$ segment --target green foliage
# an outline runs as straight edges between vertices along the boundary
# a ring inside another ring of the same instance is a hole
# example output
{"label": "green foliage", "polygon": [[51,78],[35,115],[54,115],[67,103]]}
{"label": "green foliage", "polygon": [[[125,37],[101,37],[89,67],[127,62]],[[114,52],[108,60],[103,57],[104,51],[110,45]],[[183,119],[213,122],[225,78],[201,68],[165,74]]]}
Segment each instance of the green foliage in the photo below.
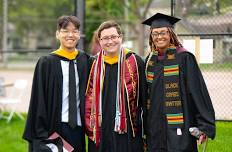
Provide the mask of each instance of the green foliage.
{"label": "green foliage", "polygon": [[89,51],[90,49],[90,43],[93,36],[93,32],[96,30],[103,20],[103,17],[106,15],[102,15],[101,11],[98,10],[100,9],[98,4],[97,1],[87,0],[86,1],[86,18],[85,23],[86,43],[87,49],[85,50]]}
{"label": "green foliage", "polygon": [[[13,36],[21,40],[25,45],[25,46],[29,45],[29,41],[30,37],[39,37],[43,40],[50,37],[54,37],[56,28],[56,18],[62,15],[67,15],[74,14],[74,3],[76,0],[42,0],[22,0],[24,1],[16,0],[9,0],[8,3],[8,19],[9,23],[13,26],[16,31]],[[86,18],[85,27],[86,43],[89,44],[93,33],[101,23],[101,22],[106,20],[113,19],[120,23],[120,22],[125,21],[124,13],[125,7],[125,0],[117,0],[119,1],[111,0],[86,0]],[[128,0],[128,12],[129,20],[136,20],[140,19],[142,15],[140,13],[141,11],[150,0]],[[0,11],[2,12],[2,7],[0,7]]]}
{"label": "green foliage", "polygon": [[85,26],[86,40],[86,44],[89,44],[89,46],[87,46],[87,50],[90,50],[90,43],[93,36],[93,33],[103,21],[109,20],[111,19],[122,18],[123,14],[123,8],[118,1],[112,0],[95,0],[97,1],[90,0],[86,0],[86,19]]}
{"label": "green foliage", "polygon": [[57,17],[64,14],[73,14],[74,7],[73,4],[68,1],[64,0],[58,0],[60,1],[54,0],[37,0],[39,1],[31,0],[26,0],[22,1],[14,0],[10,0],[12,1],[8,1],[9,22],[15,25],[18,33],[22,36],[27,36],[28,32],[40,33],[42,32],[46,34],[44,35],[49,35],[54,34],[54,32],[56,28],[56,21],[55,23]]}
{"label": "green foliage", "polygon": [[[44,40],[51,37],[54,37],[56,28],[56,20],[59,16],[63,15],[67,15],[74,14],[74,2],[77,0],[12,0],[8,1],[8,19],[10,24],[13,25],[16,31],[14,36],[21,40],[20,44],[25,42],[30,37],[40,37],[40,39]],[[153,0],[89,0],[85,0],[86,6],[85,34],[86,36],[86,44],[89,44],[93,33],[101,23],[106,20],[113,19],[121,23],[128,24],[134,24],[137,26],[138,21],[142,21],[146,15],[147,11],[146,11],[152,1]],[[211,15],[215,13],[215,0],[187,0],[191,3],[187,9],[193,14],[198,15],[201,13],[205,13]],[[229,11],[227,10],[232,10],[232,0],[219,0],[221,13],[225,13]],[[3,1],[0,1],[0,28],[1,28],[2,14],[2,8]],[[125,19],[125,8],[129,9],[128,10],[128,19]],[[132,26],[132,30],[138,31],[138,27]],[[124,4],[127,1],[128,5]],[[135,33],[139,36],[141,34]],[[0,36],[1,34],[1,29],[0,30]]]}
{"label": "green foliage", "polygon": [[123,15],[123,6],[121,2],[120,4],[120,0],[119,1],[111,0],[97,0],[97,2],[99,9],[103,14],[104,12],[104,16],[105,18],[109,18],[122,17]]}

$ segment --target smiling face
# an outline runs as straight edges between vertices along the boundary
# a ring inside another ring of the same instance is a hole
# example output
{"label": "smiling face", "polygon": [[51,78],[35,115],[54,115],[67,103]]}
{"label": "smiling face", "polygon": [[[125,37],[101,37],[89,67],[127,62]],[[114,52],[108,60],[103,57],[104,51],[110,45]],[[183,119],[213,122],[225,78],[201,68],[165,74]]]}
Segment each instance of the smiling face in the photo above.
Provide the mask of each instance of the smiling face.
{"label": "smiling face", "polygon": [[153,28],[151,32],[152,40],[154,44],[156,47],[157,48],[161,50],[159,51],[163,51],[162,52],[166,50],[170,45],[170,35],[167,27],[163,27],[161,28]]}
{"label": "smiling face", "polygon": [[122,44],[122,35],[120,35],[115,27],[111,27],[109,28],[103,29],[100,34],[100,44],[104,51],[107,56],[116,56],[119,52],[119,50]]}
{"label": "smiling face", "polygon": [[60,47],[65,50],[70,52],[74,51],[78,42],[80,38],[80,33],[78,29],[76,28],[72,22],[69,22],[67,26],[65,27],[67,28],[62,28],[59,30],[57,30],[56,35],[57,39],[59,39],[60,43]]}

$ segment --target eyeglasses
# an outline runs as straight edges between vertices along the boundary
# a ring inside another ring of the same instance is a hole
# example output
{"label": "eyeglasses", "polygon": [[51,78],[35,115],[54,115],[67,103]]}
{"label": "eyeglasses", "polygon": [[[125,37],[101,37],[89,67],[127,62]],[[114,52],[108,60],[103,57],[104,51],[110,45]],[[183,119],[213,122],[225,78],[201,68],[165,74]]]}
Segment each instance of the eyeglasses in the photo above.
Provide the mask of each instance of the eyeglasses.
{"label": "eyeglasses", "polygon": [[158,38],[159,36],[163,37],[167,35],[168,33],[168,31],[162,31],[158,33],[158,32],[151,33],[151,36],[154,38]]}
{"label": "eyeglasses", "polygon": [[78,35],[79,33],[79,31],[77,30],[70,31],[68,30],[61,30],[59,31],[65,35],[69,35],[70,33],[74,35]]}
{"label": "eyeglasses", "polygon": [[100,39],[101,40],[105,42],[108,42],[110,40],[114,41],[118,39],[120,36],[121,35],[112,35],[110,36],[106,36]]}

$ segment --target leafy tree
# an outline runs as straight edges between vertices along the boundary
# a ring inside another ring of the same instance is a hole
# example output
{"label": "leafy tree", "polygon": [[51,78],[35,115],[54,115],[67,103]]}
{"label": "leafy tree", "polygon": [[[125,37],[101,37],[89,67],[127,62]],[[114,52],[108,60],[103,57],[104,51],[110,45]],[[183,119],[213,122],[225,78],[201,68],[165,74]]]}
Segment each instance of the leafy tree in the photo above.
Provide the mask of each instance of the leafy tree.
{"label": "leafy tree", "polygon": [[[70,1],[64,0],[28,0],[21,1],[17,0],[8,1],[8,13],[9,11],[8,19],[10,24],[14,25],[17,34],[26,44],[30,44],[30,37],[39,37],[42,41],[49,37],[54,37],[56,22],[57,17],[64,14],[73,14],[74,10],[74,0]],[[147,13],[152,0],[117,0],[119,1],[111,0],[86,0],[86,21],[85,25],[86,41],[88,45],[89,43],[93,32],[101,23],[103,21],[110,19],[114,19],[121,23],[125,23],[131,25],[137,25],[135,26],[131,26],[138,37],[139,41],[139,52],[142,56],[144,47],[144,29],[143,25],[139,24],[145,17]],[[128,9],[128,18],[125,18],[125,9]]]}
{"label": "leafy tree", "polygon": [[[118,19],[117,21],[122,23],[122,22],[127,24],[132,25],[134,33],[138,36],[138,42],[139,54],[143,56],[144,48],[144,26],[139,23],[145,19],[150,6],[152,2],[152,0],[116,0],[118,1],[112,0],[98,0],[94,2],[92,2],[92,3],[94,7],[98,12],[95,19],[100,20],[105,19],[103,20],[112,19]],[[125,9],[128,9],[128,18],[125,18]],[[88,12],[88,7],[87,9],[87,14]],[[94,17],[94,14],[90,14],[93,15]]]}
{"label": "leafy tree", "polygon": [[[145,36],[145,32],[144,25],[141,24],[141,21],[144,21],[149,10],[151,3],[152,5],[152,0],[128,0],[128,4],[130,5],[127,5],[125,0],[123,2],[126,7],[128,8],[131,13],[130,14],[130,19],[135,20],[135,23],[137,23],[134,30],[136,34],[137,36],[138,34],[138,51],[140,55],[144,55],[144,51],[145,41],[144,43]],[[139,24],[138,22],[139,20]]]}
{"label": "leafy tree", "polygon": [[[14,26],[16,30],[16,34],[23,40],[21,41],[30,44],[30,37],[38,37],[42,40],[46,40],[49,36],[54,38],[56,27],[56,21],[57,17],[64,14],[69,15],[74,13],[74,0],[9,0],[8,3],[8,20],[10,24]],[[116,20],[124,25],[134,25],[129,27],[131,29],[138,40],[139,52],[140,55],[143,55],[144,43],[144,27],[141,23],[145,18],[153,0],[90,0],[86,0],[86,20],[85,26],[86,44],[89,44],[93,32],[101,23],[103,21],[111,19],[115,19]],[[190,10],[193,5],[199,13],[200,5],[204,4],[208,7],[212,7],[213,8],[211,12],[220,12],[223,8],[231,6],[232,1],[230,0],[176,0],[177,4],[176,7],[184,5],[187,11]],[[0,5],[0,30],[2,33],[2,5]],[[216,1],[219,1],[220,7],[216,8]],[[126,18],[125,10],[128,10],[128,14]],[[182,5],[178,5],[178,2],[182,2]],[[55,39],[53,43],[53,47],[55,43]],[[0,1],[1,4],[4,1]]]}
{"label": "leafy tree", "polygon": [[8,1],[8,19],[9,25],[14,25],[16,32],[14,35],[18,35],[26,45],[24,46],[26,47],[31,43],[31,39],[36,40],[37,40],[39,36],[41,40],[45,39],[49,37],[53,37],[55,36],[56,24],[56,20],[58,16],[65,14],[73,14],[74,7],[73,3],[70,3],[70,1],[64,0],[58,0],[60,1],[54,0],[26,0],[22,1],[16,0],[10,0],[12,1]]}
{"label": "leafy tree", "polygon": [[97,1],[90,0],[86,0],[86,18],[85,23],[86,43],[87,48],[91,49],[90,48],[90,42],[93,35],[93,32],[97,30],[98,26],[104,21],[111,19],[115,19],[120,18],[123,16],[123,9],[121,5],[117,1],[109,0],[95,0]]}

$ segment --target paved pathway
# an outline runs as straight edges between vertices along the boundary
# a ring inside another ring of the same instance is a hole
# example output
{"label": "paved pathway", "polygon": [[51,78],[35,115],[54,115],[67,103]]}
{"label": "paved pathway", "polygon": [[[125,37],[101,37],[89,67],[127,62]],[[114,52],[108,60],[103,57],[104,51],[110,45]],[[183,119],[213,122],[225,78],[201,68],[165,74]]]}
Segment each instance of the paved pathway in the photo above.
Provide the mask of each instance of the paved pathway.
{"label": "paved pathway", "polygon": [[[24,79],[28,81],[27,87],[26,88],[25,95],[23,95],[22,100],[20,103],[19,105],[18,103],[17,111],[23,112],[27,112],[29,104],[30,94],[31,90],[31,86],[33,75],[33,70],[29,71],[30,70],[25,71],[11,70],[5,70],[7,71],[0,70],[0,77],[3,77],[6,84],[7,83],[13,83],[15,80],[20,79]],[[14,87],[8,86],[10,87],[6,87],[6,95],[9,95],[13,88]]]}
{"label": "paved pathway", "polygon": [[203,75],[205,79],[210,95],[212,100],[216,115],[216,118],[219,119],[225,120],[229,119],[232,120],[232,95],[231,97],[232,89],[232,72],[204,72]]}

